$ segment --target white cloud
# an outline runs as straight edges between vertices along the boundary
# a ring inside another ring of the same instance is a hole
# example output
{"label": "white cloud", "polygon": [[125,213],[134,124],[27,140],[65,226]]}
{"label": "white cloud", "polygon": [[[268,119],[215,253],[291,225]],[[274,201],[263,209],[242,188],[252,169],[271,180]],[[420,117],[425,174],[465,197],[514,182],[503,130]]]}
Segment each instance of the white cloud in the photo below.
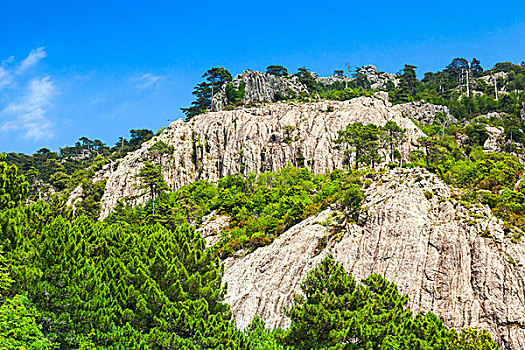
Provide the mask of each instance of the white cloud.
{"label": "white cloud", "polygon": [[12,74],[10,70],[9,69],[8,65],[14,62],[14,58],[15,57],[11,56],[9,58],[0,62],[0,90],[5,87],[11,84],[12,82]]}
{"label": "white cloud", "polygon": [[4,87],[9,85],[11,82],[11,76],[7,70],[4,67],[0,66],[0,90]]}
{"label": "white cloud", "polygon": [[22,73],[34,66],[42,59],[46,57],[47,55],[45,51],[45,47],[39,47],[39,48],[32,50],[28,56],[22,61],[17,71],[17,73]]}
{"label": "white cloud", "polygon": [[56,91],[56,87],[48,76],[43,78],[36,78],[32,79],[25,95],[17,101],[8,104],[0,113],[0,118],[4,117],[11,118],[0,126],[0,131],[5,131],[20,130],[24,138],[37,140],[54,136],[51,123],[47,117],[46,114],[51,104],[51,100]]}
{"label": "white cloud", "polygon": [[6,87],[13,85],[13,83],[17,83],[17,79],[15,79],[15,76],[24,73],[32,67],[36,65],[39,61],[47,56],[45,51],[45,47],[41,47],[31,50],[28,56],[18,64],[15,63],[14,55],[0,62],[0,90]]}
{"label": "white cloud", "polygon": [[140,89],[146,89],[158,84],[160,82],[159,81],[164,77],[159,75],[159,76],[148,73],[143,73],[137,77],[133,79],[133,80],[137,82],[137,83],[136,87]]}

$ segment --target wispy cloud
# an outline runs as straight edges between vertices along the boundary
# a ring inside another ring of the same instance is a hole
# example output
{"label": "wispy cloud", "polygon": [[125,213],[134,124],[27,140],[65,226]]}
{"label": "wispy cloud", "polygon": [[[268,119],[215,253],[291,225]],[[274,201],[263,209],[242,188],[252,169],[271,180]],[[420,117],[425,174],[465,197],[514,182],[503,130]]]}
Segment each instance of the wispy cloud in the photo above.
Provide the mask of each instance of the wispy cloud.
{"label": "wispy cloud", "polygon": [[157,85],[163,77],[164,76],[158,75],[154,75],[150,73],[144,73],[133,79],[137,83],[136,87],[140,89],[146,89]]}
{"label": "wispy cloud", "polygon": [[0,112],[0,116],[6,116],[12,118],[0,125],[0,131],[8,131],[17,130],[21,131],[24,138],[38,140],[44,138],[51,138],[54,134],[51,123],[47,117],[46,114],[51,104],[51,99],[55,94],[56,88],[50,77],[32,79],[25,95],[17,101],[10,103]]}
{"label": "wispy cloud", "polygon": [[12,57],[0,62],[0,90],[4,89],[3,96],[4,105],[0,104],[0,132],[18,132],[23,138],[36,140],[53,137],[54,133],[51,122],[48,117],[47,114],[51,106],[51,102],[57,91],[56,87],[50,76],[38,76],[28,70],[38,64],[40,60],[46,57],[45,47],[40,47],[31,51],[27,57],[16,63],[14,57]]}
{"label": "wispy cloud", "polygon": [[46,57],[47,55],[45,51],[45,47],[39,47],[39,48],[32,50],[28,56],[22,61],[17,71],[17,73],[22,73],[34,66],[42,59]]}
{"label": "wispy cloud", "polygon": [[12,56],[7,59],[0,62],[0,90],[5,87],[11,84],[12,80],[12,73],[9,69],[9,64],[10,64],[14,61],[14,57]]}
{"label": "wispy cloud", "polygon": [[11,83],[11,77],[9,73],[4,67],[0,66],[0,90]]}

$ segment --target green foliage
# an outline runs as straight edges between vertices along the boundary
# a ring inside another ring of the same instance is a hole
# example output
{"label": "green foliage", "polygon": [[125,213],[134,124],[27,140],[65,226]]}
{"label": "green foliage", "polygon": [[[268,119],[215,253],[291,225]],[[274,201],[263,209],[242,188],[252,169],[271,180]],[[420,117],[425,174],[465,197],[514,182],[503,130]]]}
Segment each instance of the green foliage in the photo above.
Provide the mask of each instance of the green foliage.
{"label": "green foliage", "polygon": [[0,307],[0,349],[16,349],[39,350],[54,349],[59,348],[47,339],[46,339],[35,319],[38,313],[26,297],[19,295],[5,300]]}
{"label": "green foliage", "polygon": [[28,183],[24,181],[24,177],[22,175],[18,175],[17,167],[13,165],[9,165],[1,160],[5,158],[5,155],[0,154],[0,210],[3,210],[13,208],[23,203],[27,195],[28,189]]}
{"label": "green foliage", "polygon": [[[47,203],[39,202],[29,206],[0,209],[0,239],[5,245],[5,254],[0,256],[0,284],[2,291],[0,314],[0,343],[8,348],[54,349],[49,340],[58,343],[61,349],[109,349],[123,348],[162,349],[175,348],[194,349],[248,349],[246,336],[232,325],[230,308],[222,302],[225,290],[222,280],[222,268],[214,253],[205,248],[204,239],[187,225],[180,225],[171,232],[159,225],[114,225],[81,217],[75,220],[59,216],[60,212]],[[36,309],[29,305],[28,299],[34,303]],[[13,296],[3,301],[4,294]]]}
{"label": "green foliage", "polygon": [[140,188],[148,191],[142,194],[143,195],[149,193],[151,198],[151,202],[154,213],[155,211],[155,196],[160,194],[163,191],[169,189],[163,177],[162,172],[160,167],[154,165],[150,162],[146,161],[136,177],[139,178],[141,183]]}
{"label": "green foliage", "polygon": [[310,70],[304,67],[300,67],[302,68],[298,68],[298,72],[294,75],[297,76],[299,81],[305,85],[310,93],[320,92],[323,91],[323,85],[314,78],[311,73]]}
{"label": "green foliage", "polygon": [[359,213],[361,210],[361,204],[364,199],[363,193],[360,187],[356,184],[350,184],[350,185],[342,194],[340,201],[342,205],[346,208],[346,212],[347,216],[351,218],[355,221],[357,221]]}
{"label": "green foliage", "polygon": [[233,106],[237,106],[242,104],[245,92],[245,84],[241,83],[238,90],[237,90],[232,86],[234,85],[230,83],[226,85],[225,90],[226,95],[228,103],[228,105]]}
{"label": "green foliage", "polygon": [[408,102],[413,101],[418,87],[419,82],[417,79],[415,71],[416,66],[410,65],[405,65],[404,69],[403,69],[401,74],[399,74],[399,84],[397,88],[391,93],[391,97],[396,101],[403,102]]}
{"label": "green foliage", "polygon": [[341,90],[339,89],[333,89],[326,91],[320,92],[320,97],[325,99],[341,101],[349,100],[357,97],[366,96],[372,96],[374,91],[367,90],[360,86],[355,88],[349,87]]}
{"label": "green foliage", "polygon": [[218,210],[227,214],[231,217],[229,228],[223,232],[223,238],[217,245],[221,256],[227,256],[240,249],[246,249],[250,250],[270,243],[284,231],[308,217],[314,215],[327,208],[329,204],[339,201],[348,205],[349,216],[356,217],[358,213],[363,196],[359,188],[360,182],[357,173],[345,173],[335,172],[331,174],[314,176],[305,168],[300,169],[288,167],[277,173],[266,172],[260,175],[254,183],[238,177],[226,177],[219,183]]}
{"label": "green foliage", "polygon": [[283,332],[281,329],[270,330],[266,329],[264,321],[257,316],[255,316],[251,323],[244,332],[250,344],[250,349],[259,350],[290,350],[294,348],[280,344],[278,339],[282,336]]}
{"label": "green foliage", "polygon": [[[487,333],[469,329],[459,333],[447,330],[439,319],[430,313],[414,315],[406,307],[408,297],[399,295],[396,286],[377,275],[372,275],[360,285],[329,257],[310,273],[302,285],[304,296],[295,295],[294,304],[288,313],[292,320],[291,330],[266,330],[263,321],[256,318],[244,333],[233,327],[229,306],[223,303],[226,287],[222,281],[223,268],[215,251],[206,248],[204,239],[190,226],[214,209],[231,216],[231,222],[217,248],[223,257],[238,249],[250,249],[268,242],[292,225],[338,201],[354,219],[359,212],[363,196],[359,174],[340,171],[314,176],[306,169],[288,167],[277,173],[268,172],[257,176],[226,176],[216,186],[206,182],[197,182],[172,193],[163,193],[157,198],[158,212],[151,211],[146,207],[129,208],[122,205],[104,222],[95,222],[83,216],[75,219],[58,205],[39,202],[25,207],[21,200],[0,210],[0,239],[5,247],[5,254],[0,254],[0,346],[8,348],[47,349],[57,348],[66,349],[261,349],[347,349],[368,348],[425,349],[498,349]],[[85,197],[77,209],[96,215],[95,205],[104,183],[83,183]],[[512,184],[520,174],[505,171],[496,162],[495,183]],[[143,179],[157,179],[161,170],[150,163]],[[10,188],[17,188],[25,181],[12,168]],[[472,161],[489,161],[483,154],[474,149],[471,154]],[[525,194],[513,196],[515,200],[525,202]],[[491,170],[488,162],[483,169]]]}
{"label": "green foliage", "polygon": [[203,113],[211,108],[211,104],[213,95],[218,92],[224,84],[232,81],[232,76],[227,69],[214,67],[205,72],[202,77],[205,81],[196,85],[192,94],[196,96],[196,100],[192,102],[190,107],[181,109],[186,116],[186,120],[188,120],[199,114]]}
{"label": "green foliage", "polygon": [[450,342],[450,348],[453,350],[496,350],[500,348],[492,339],[490,334],[485,330],[480,330],[468,328],[460,332],[457,332],[451,329]]}
{"label": "green foliage", "polygon": [[475,148],[471,151],[469,159],[462,159],[452,162],[444,162],[439,165],[443,174],[443,178],[449,183],[457,187],[475,189],[482,189],[491,191],[493,193],[498,193],[504,188],[512,188],[523,172],[523,167],[515,157],[501,153],[485,153],[479,148]]}
{"label": "green foliage", "polygon": [[409,167],[424,167],[437,174],[448,184],[463,190],[464,194],[456,198],[472,203],[489,205],[494,215],[504,221],[507,229],[518,228],[517,237],[521,236],[521,232],[525,232],[525,190],[524,186],[515,187],[522,176],[525,169],[516,157],[505,153],[484,152],[481,147],[474,145],[485,137],[482,129],[477,125],[473,125],[471,130],[469,139],[473,146],[468,145],[466,149],[461,149],[450,135],[445,134],[441,137],[438,135],[439,131],[430,127],[422,128],[432,135],[418,139],[419,145],[424,151],[416,150],[411,153]]}
{"label": "green foliage", "polygon": [[269,74],[276,76],[287,76],[288,74],[287,69],[282,66],[278,65],[271,65],[266,68],[266,73]]}
{"label": "green foliage", "polygon": [[465,135],[467,135],[469,139],[469,145],[474,146],[482,146],[488,138],[488,134],[486,130],[485,125],[479,123],[473,122],[475,123],[470,123],[465,126]]}
{"label": "green foliage", "polygon": [[42,148],[32,155],[26,155],[22,153],[11,153],[7,154],[6,162],[17,167],[20,173],[24,174],[29,183],[29,201],[43,200],[52,201],[50,193],[62,191],[62,195],[72,190],[84,181],[90,181],[94,173],[107,163],[114,165],[114,161],[137,149],[154,135],[151,130],[145,129],[130,130],[130,142],[121,137],[114,147],[109,148],[99,140],[91,140],[85,137],[80,138],[74,146],[61,148],[59,153],[53,152],[46,148]]}
{"label": "green foliage", "polygon": [[469,330],[459,333],[445,328],[441,320],[431,313],[420,313],[415,315],[407,308],[408,298],[399,294],[397,286],[376,274],[372,274],[358,285],[351,274],[347,273],[341,264],[337,263],[329,256],[310,272],[300,286],[304,295],[295,294],[292,308],[286,312],[291,320],[290,328],[283,337],[283,343],[298,349],[428,349],[498,349],[487,333]]}
{"label": "green foliage", "polygon": [[391,162],[394,162],[395,158],[395,152],[397,148],[407,140],[405,135],[406,129],[400,127],[396,122],[392,121],[388,121],[381,129],[382,133],[381,132],[380,138],[385,142],[384,147],[388,148],[391,158]]}
{"label": "green foliage", "polygon": [[164,141],[157,141],[157,142],[150,147],[149,147],[148,151],[152,154],[157,158],[159,163],[162,164],[162,157],[167,154],[173,153],[175,147],[167,145]]}
{"label": "green foliage", "polygon": [[193,224],[200,223],[203,216],[209,213],[217,207],[216,200],[218,193],[218,187],[205,181],[198,181],[182,188],[175,192],[168,193],[164,192],[160,196],[156,198],[156,211],[154,215],[152,212],[152,207],[151,203],[145,206],[139,206],[132,208],[121,201],[105,221],[109,223],[118,223],[136,229],[141,226],[159,223],[170,230],[174,230],[182,224],[189,222]]}
{"label": "green foliage", "polygon": [[81,344],[91,343],[100,348],[120,346],[131,340],[123,336],[128,334],[135,344],[127,348],[136,348],[138,342],[148,344],[148,348],[170,348],[176,344],[189,344],[193,349],[215,348],[221,344],[224,348],[235,349],[244,338],[229,321],[231,316],[228,305],[221,303],[225,292],[222,285],[222,269],[218,261],[210,251],[206,250],[203,238],[191,228],[181,226],[175,231],[168,231],[159,225],[142,227],[137,231],[103,223],[93,223],[84,217],[71,222],[60,217],[49,222],[32,238],[26,238],[9,252],[13,280],[13,293],[26,293],[43,313],[41,317],[44,333],[65,349],[76,348]]}
{"label": "green foliage", "polygon": [[106,179],[94,182],[85,179],[82,183],[82,193],[80,202],[75,204],[76,208],[75,214],[77,217],[81,216],[85,216],[94,220],[98,219],[100,213],[101,207],[101,199],[104,193],[106,181]]}
{"label": "green foliage", "polygon": [[230,217],[231,221],[228,228],[222,232],[222,238],[216,246],[219,254],[224,257],[231,255],[241,249],[251,250],[269,244],[284,231],[308,217],[314,215],[327,208],[329,204],[339,201],[346,210],[347,217],[356,220],[359,213],[363,195],[360,188],[361,182],[358,173],[335,171],[329,174],[313,176],[306,168],[288,167],[278,172],[268,172],[258,175],[250,174],[246,177],[237,175],[226,176],[220,180],[218,186],[202,181],[186,186],[175,192],[163,194],[155,200],[156,212],[152,212],[153,203],[149,206],[132,208],[121,203],[105,221],[137,227],[141,225],[159,223],[171,230],[184,223],[199,224],[204,216],[215,210]]}
{"label": "green foliage", "polygon": [[342,147],[346,162],[350,169],[350,161],[352,154],[355,162],[355,169],[359,169],[359,163],[364,163],[374,168],[374,165],[379,163],[381,159],[379,152],[380,145],[379,140],[381,129],[374,124],[368,124],[364,125],[360,122],[356,122],[347,125],[346,129],[338,131],[338,138],[334,140],[336,147]]}

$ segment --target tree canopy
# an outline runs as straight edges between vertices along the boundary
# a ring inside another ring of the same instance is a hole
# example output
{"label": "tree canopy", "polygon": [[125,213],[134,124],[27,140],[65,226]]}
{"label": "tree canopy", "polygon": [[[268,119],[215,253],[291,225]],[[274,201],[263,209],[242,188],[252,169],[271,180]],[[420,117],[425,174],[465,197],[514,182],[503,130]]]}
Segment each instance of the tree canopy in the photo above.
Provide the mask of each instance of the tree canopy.
{"label": "tree canopy", "polygon": [[282,66],[278,65],[271,65],[266,68],[266,73],[269,74],[276,76],[287,76],[288,74],[287,69]]}
{"label": "tree canopy", "polygon": [[232,81],[232,77],[229,71],[224,68],[214,67],[205,72],[202,76],[206,80],[196,85],[193,91],[193,95],[197,98],[192,102],[190,107],[181,109],[186,116],[187,120],[212,108],[212,99],[215,94],[220,91],[221,88],[224,84]]}

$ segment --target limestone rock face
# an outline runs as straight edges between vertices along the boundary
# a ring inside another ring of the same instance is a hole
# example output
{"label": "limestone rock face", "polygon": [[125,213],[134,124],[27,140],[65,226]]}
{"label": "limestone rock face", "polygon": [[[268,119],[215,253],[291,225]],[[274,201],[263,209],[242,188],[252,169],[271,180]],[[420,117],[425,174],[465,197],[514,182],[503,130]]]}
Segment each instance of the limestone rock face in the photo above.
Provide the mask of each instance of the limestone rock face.
{"label": "limestone rock face", "polygon": [[386,89],[388,81],[391,81],[396,87],[399,82],[399,78],[394,74],[383,72],[379,72],[375,66],[371,65],[367,65],[359,69],[358,73],[365,75],[371,84],[371,89]]}
{"label": "limestone rock face", "polygon": [[[284,98],[293,98],[308,94],[308,90],[306,86],[300,82],[296,76],[290,76],[280,77],[265,73],[247,70],[241,74],[237,75],[232,82],[233,87],[237,90],[244,84],[245,93],[243,102],[247,103],[255,101],[266,102],[276,102],[276,93]],[[228,102],[224,85],[221,90],[214,96],[213,103],[214,111],[218,111],[223,109],[227,106]]]}
{"label": "limestone rock face", "polygon": [[488,138],[487,139],[483,145],[483,150],[486,152],[497,152],[501,149],[501,145],[502,141],[501,138],[504,131],[502,127],[498,127],[486,126],[485,129],[486,129],[488,134]]}
{"label": "limestone rock face", "polygon": [[440,105],[436,105],[427,103],[423,101],[416,101],[418,102],[413,102],[396,105],[393,108],[402,115],[426,124],[433,123],[434,119],[436,113],[445,113],[450,124],[458,122],[450,113],[448,107]]}
{"label": "limestone rock face", "polygon": [[[329,209],[294,226],[269,245],[240,258],[231,258],[225,261],[225,280],[228,284],[227,302],[231,305],[237,326],[245,328],[256,314],[262,317],[270,327],[287,327],[290,321],[283,315],[283,308],[291,305],[292,291],[297,291],[307,272],[329,253],[359,280],[373,273],[379,273],[397,284],[401,293],[410,295],[409,307],[415,311],[433,311],[451,328],[476,327],[488,329],[503,349],[525,349],[525,306],[524,283],[525,243],[509,243],[498,219],[493,217],[488,207],[465,208],[450,198],[451,190],[436,177],[422,170],[408,170],[396,169],[376,179],[366,191],[366,202],[357,224],[348,224],[338,220],[339,213]],[[326,222],[340,223],[336,234]],[[325,236],[329,239],[326,247],[319,241]]]}
{"label": "limestone rock face", "polygon": [[216,244],[220,239],[222,231],[228,228],[230,221],[230,217],[223,215],[217,215],[217,211],[214,211],[209,214],[203,217],[202,224],[196,229],[202,236],[205,239],[207,248]]}
{"label": "limestone rock face", "polygon": [[[505,72],[495,72],[497,73],[481,76],[479,79],[483,80],[486,84],[494,86],[494,79],[501,79],[506,80],[508,74]],[[498,86],[498,90],[502,88]]]}
{"label": "limestone rock face", "polygon": [[316,73],[312,72],[312,76],[319,82],[326,85],[329,85],[340,82],[346,82],[346,81],[350,82],[351,79],[348,79],[346,75],[337,75],[335,74],[328,77],[322,77],[317,75]]}
{"label": "limestone rock face", "polygon": [[82,185],[78,185],[70,194],[68,199],[66,203],[67,206],[72,208],[74,211],[76,208],[76,203],[78,203],[81,199],[81,198],[84,193]]}
{"label": "limestone rock face", "polygon": [[[178,119],[159,135],[143,144],[141,148],[121,159],[114,170],[108,170],[100,178],[107,178],[105,190],[102,200],[101,218],[105,218],[121,198],[135,196],[143,192],[136,187],[139,180],[135,177],[146,160],[162,164],[164,179],[173,190],[198,180],[217,181],[222,177],[230,174],[268,171],[281,169],[287,165],[306,166],[315,174],[338,168],[344,168],[342,151],[334,149],[332,140],[337,137],[337,131],[343,129],[351,122],[373,123],[381,126],[391,119],[407,130],[407,142],[399,148],[406,157],[413,146],[409,143],[424,135],[408,117],[415,115],[424,117],[425,109],[421,106],[416,107],[399,105],[392,107],[390,103],[382,98],[363,97],[345,101],[326,101],[298,104],[286,102],[267,105],[257,108],[246,108],[229,111],[211,112],[196,116],[187,122]],[[147,149],[160,139],[174,148],[173,154],[165,155],[160,160],[151,156]],[[147,196],[129,200],[132,205],[140,204],[148,200]],[[401,109],[406,117],[402,117]]]}

